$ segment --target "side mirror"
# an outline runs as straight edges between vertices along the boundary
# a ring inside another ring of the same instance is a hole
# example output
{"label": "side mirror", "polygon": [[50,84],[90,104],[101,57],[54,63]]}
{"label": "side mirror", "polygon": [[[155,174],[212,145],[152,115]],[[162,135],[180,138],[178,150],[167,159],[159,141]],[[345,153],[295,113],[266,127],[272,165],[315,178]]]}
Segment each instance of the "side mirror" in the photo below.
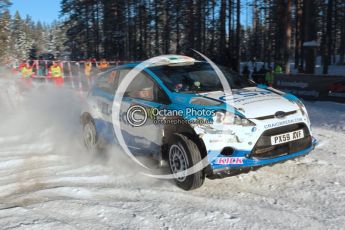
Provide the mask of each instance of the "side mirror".
{"label": "side mirror", "polygon": [[124,95],[124,97],[130,97],[130,92],[125,92]]}

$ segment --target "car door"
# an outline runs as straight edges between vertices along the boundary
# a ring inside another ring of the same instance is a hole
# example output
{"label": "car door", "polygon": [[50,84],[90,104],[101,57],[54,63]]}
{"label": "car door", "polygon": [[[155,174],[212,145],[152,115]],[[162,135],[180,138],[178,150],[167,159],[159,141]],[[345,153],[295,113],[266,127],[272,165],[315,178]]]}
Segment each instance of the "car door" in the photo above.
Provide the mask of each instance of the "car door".
{"label": "car door", "polygon": [[96,127],[98,132],[100,136],[108,142],[114,142],[114,133],[112,125],[112,107],[114,98],[115,90],[115,80],[117,76],[117,69],[112,70],[107,72],[103,74],[96,78],[95,84],[92,93],[93,102],[96,106],[97,110],[95,115],[93,115]]}
{"label": "car door", "polygon": [[[163,125],[155,122],[153,117],[149,115],[155,109],[161,109],[167,106],[170,102],[168,97],[155,81],[145,72],[140,72],[126,89],[121,107],[121,115],[122,119],[121,128],[123,132],[127,146],[137,153],[150,154],[157,155],[160,151],[163,134]],[[124,70],[120,70],[119,76],[120,82],[130,70],[126,69]],[[137,120],[141,121],[145,120],[145,123],[139,125],[133,124],[133,121],[129,120],[132,115]],[[133,115],[133,107],[135,113]],[[144,111],[140,108],[144,108]],[[136,108],[140,109],[135,110]]]}

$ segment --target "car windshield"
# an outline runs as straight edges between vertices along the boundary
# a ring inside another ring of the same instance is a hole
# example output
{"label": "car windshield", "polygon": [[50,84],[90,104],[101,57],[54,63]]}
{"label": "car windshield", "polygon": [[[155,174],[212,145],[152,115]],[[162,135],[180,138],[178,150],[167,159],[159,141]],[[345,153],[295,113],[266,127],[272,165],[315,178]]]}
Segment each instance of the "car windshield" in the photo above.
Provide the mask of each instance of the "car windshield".
{"label": "car windshield", "polygon": [[[164,66],[150,67],[149,69],[162,80],[169,90],[180,93],[196,93],[218,91],[222,91],[224,90],[220,80],[216,73],[212,68],[210,64],[202,62],[197,62],[191,65],[175,66]],[[254,86],[256,85],[236,74],[225,67],[220,67],[229,84],[232,89],[236,89]]]}

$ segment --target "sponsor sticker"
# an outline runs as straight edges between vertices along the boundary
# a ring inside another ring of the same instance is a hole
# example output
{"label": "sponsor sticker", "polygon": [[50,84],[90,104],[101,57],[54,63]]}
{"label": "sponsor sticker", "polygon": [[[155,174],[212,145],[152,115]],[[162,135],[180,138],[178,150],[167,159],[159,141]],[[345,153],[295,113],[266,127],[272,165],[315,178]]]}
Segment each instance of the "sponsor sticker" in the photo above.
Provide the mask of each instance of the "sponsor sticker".
{"label": "sponsor sticker", "polygon": [[287,125],[296,123],[301,122],[303,122],[303,119],[301,118],[296,118],[296,119],[281,121],[274,123],[265,125],[264,127],[265,129],[269,129],[278,127]]}
{"label": "sponsor sticker", "polygon": [[328,96],[329,95],[331,97],[345,97],[345,93],[341,92],[329,92]]}
{"label": "sponsor sticker", "polygon": [[245,92],[240,92],[236,93],[233,95],[225,95],[219,98],[219,100],[223,101],[228,100],[234,100],[234,102],[244,102],[249,100],[255,98],[254,100],[258,100],[258,98],[269,97],[270,97],[275,93],[265,90],[263,91]]}
{"label": "sponsor sticker", "polygon": [[217,164],[222,165],[230,165],[228,164],[237,165],[243,165],[243,158],[241,157],[221,157],[223,158],[218,158],[216,161]]}
{"label": "sponsor sticker", "polygon": [[309,83],[305,82],[301,82],[293,81],[295,82],[281,81],[281,80],[277,82],[278,87],[279,86],[288,87],[292,87],[303,88],[301,89],[307,88],[309,87]]}

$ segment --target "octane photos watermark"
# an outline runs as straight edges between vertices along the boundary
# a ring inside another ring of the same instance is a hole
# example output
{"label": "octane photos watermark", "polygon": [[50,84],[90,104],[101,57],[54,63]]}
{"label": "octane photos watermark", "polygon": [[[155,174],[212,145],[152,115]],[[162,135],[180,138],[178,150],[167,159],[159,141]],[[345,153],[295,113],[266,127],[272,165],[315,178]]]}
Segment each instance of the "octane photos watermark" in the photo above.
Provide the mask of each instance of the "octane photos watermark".
{"label": "octane photos watermark", "polygon": [[[172,125],[187,124],[192,125],[213,124],[213,119],[200,119],[200,117],[207,117],[211,118],[215,116],[215,110],[199,109],[192,108],[180,109],[166,109],[150,108],[146,108],[140,105],[135,105],[130,107],[127,111],[126,117],[128,123],[134,127],[139,127],[143,126],[150,120],[153,124],[160,125]],[[188,120],[182,119],[182,117],[186,117],[195,118]]]}

